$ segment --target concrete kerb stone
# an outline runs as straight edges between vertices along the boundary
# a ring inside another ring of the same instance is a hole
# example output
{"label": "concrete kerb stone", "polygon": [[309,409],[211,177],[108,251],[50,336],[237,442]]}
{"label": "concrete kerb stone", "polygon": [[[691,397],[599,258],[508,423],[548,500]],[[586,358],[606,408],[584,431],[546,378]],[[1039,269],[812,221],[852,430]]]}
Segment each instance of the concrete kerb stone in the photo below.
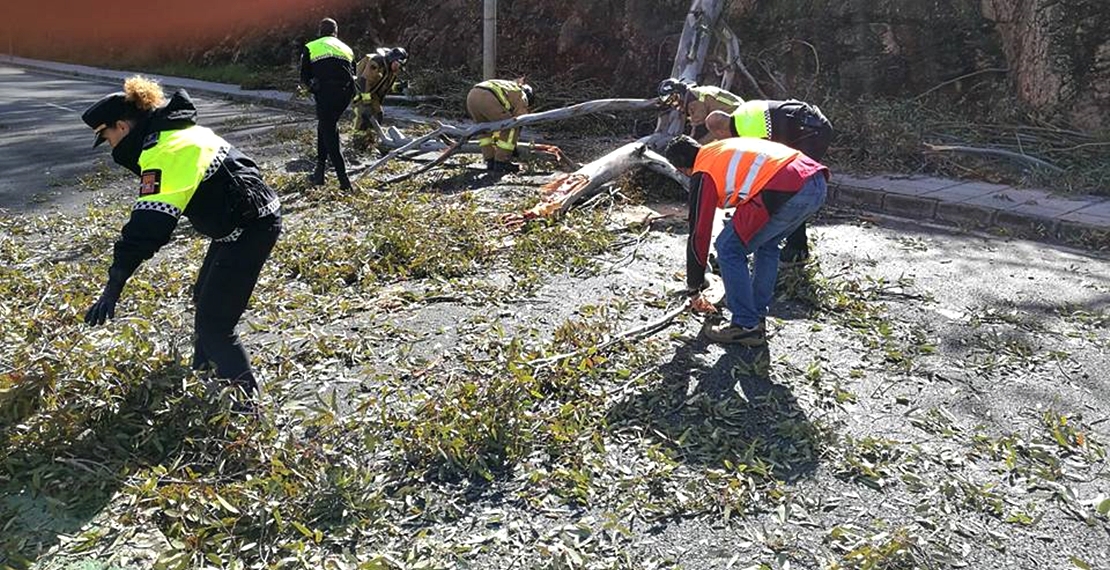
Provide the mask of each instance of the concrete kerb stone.
{"label": "concrete kerb stone", "polygon": [[939,201],[935,199],[889,192],[884,195],[882,205],[882,210],[889,214],[914,219],[922,219],[931,220],[935,218]]}
{"label": "concrete kerb stone", "polygon": [[1104,225],[1094,225],[1068,220],[1059,220],[1053,234],[1056,239],[1064,242],[1080,244],[1097,249],[1110,249],[1110,226]]}
{"label": "concrete kerb stone", "polygon": [[836,189],[835,196],[835,200],[839,205],[860,206],[878,211],[882,211],[882,204],[885,193],[884,191],[847,185],[839,183],[832,184]]}
{"label": "concrete kerb stone", "polygon": [[[205,86],[208,82],[151,74],[144,74],[168,88],[182,88],[192,93],[205,94],[243,103],[260,104],[265,106],[303,112],[314,112],[314,104],[310,101],[276,96],[279,92],[269,91],[251,92],[235,87],[216,84]],[[41,72],[95,80],[106,83],[121,82],[126,78],[142,72],[107,70],[101,70],[84,66],[47,64],[21,58],[7,60],[7,63]]]}
{"label": "concrete kerb stone", "polygon": [[963,182],[932,178],[855,177],[835,176],[830,188],[830,204],[878,212],[905,218],[936,222],[945,225],[983,230],[994,228],[1012,235],[1053,239],[1091,242],[1093,236],[1110,236],[1110,200],[1099,198],[1083,198],[1063,197],[1042,190],[1016,189],[1009,186],[979,182]]}
{"label": "concrete kerb stone", "polygon": [[1064,214],[1060,216],[1061,221],[1075,222],[1096,227],[1110,228],[1110,200],[1103,199],[1098,201],[1094,201],[1087,205],[1079,209]]}
{"label": "concrete kerb stone", "polygon": [[999,210],[994,217],[994,225],[1018,235],[1027,235],[1031,234],[1039,236],[1050,237],[1055,235],[1058,222],[1055,218],[1013,210]]}

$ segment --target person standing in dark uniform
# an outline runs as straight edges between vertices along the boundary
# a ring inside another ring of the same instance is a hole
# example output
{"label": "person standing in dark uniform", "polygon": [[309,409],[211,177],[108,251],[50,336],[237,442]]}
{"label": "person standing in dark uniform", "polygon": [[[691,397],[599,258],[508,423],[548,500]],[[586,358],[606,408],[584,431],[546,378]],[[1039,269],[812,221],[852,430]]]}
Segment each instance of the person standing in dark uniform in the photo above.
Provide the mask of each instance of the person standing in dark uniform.
{"label": "person standing in dark uniform", "polygon": [[351,189],[351,184],[347,175],[338,132],[338,122],[354,96],[355,90],[353,63],[354,58],[352,49],[336,37],[338,24],[332,18],[325,18],[320,22],[319,33],[321,37],[306,44],[302,50],[300,79],[314,96],[318,121],[317,136],[317,156],[315,169],[311,178],[313,184],[321,186],[324,182],[327,159],[332,163],[341,189]]}
{"label": "person standing in dark uniform", "polygon": [[275,192],[264,182],[257,163],[210,130],[196,124],[197,111],[185,90],[179,90],[167,101],[159,84],[138,76],[126,79],[123,91],[105,96],[83,112],[82,120],[96,132],[94,147],[106,141],[110,144],[114,161],[140,177],[139,196],[113,250],[113,260],[103,293],[85,314],[85,322],[95,327],[114,317],[116,305],[126,283],[140,264],[169,242],[180,216],[185,215],[197,231],[212,240],[192,292],[196,310],[193,369],[214,371],[217,378],[227,380],[251,396],[258,388],[248,357],[234,331],[281,230],[280,202]]}

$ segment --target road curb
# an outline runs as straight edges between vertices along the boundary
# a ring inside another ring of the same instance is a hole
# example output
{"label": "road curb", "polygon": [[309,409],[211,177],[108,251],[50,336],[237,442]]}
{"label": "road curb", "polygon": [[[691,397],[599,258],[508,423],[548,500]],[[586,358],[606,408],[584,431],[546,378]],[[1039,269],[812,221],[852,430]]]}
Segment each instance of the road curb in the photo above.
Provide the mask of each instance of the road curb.
{"label": "road curb", "polygon": [[988,231],[1012,236],[1081,245],[1103,249],[1110,248],[1110,226],[1073,221],[1017,210],[997,208],[975,203],[947,201],[927,196],[914,196],[846,183],[838,182],[834,179],[830,184],[829,204],[837,207],[879,213],[896,217],[933,223],[944,226]]}
{"label": "road curb", "polygon": [[209,95],[237,102],[255,104],[288,110],[310,113],[314,112],[314,104],[308,100],[285,99],[247,91],[239,93],[227,89],[207,88],[200,84],[208,82],[134,71],[110,70],[86,70],[84,66],[58,66],[26,59],[12,60],[2,60],[11,65],[48,74],[89,79],[108,84],[119,83],[128,77],[138,74],[157,79],[164,87],[184,89],[190,93]]}

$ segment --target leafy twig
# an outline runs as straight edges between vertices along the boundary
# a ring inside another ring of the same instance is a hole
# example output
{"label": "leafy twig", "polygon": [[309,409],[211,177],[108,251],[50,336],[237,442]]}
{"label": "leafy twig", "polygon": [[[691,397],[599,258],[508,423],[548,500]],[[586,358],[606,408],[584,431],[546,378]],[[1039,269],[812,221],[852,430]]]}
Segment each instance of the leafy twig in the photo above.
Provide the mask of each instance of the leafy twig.
{"label": "leafy twig", "polygon": [[615,335],[609,340],[603,343],[552,356],[530,360],[524,363],[530,366],[537,367],[584,354],[591,351],[597,352],[605,349],[621,341],[651,335],[667,326],[690,307],[690,300],[686,302],[668,312],[662,317],[656,320],[632,329],[621,332]]}

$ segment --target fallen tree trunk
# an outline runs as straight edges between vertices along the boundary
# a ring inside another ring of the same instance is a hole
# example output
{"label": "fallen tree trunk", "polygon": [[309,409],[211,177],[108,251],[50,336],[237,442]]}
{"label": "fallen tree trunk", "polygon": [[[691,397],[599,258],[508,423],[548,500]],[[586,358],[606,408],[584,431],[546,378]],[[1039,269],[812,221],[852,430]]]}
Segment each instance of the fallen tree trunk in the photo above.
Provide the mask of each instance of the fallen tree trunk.
{"label": "fallen tree trunk", "polygon": [[[567,107],[536,113],[532,113],[496,122],[481,123],[468,127],[460,127],[442,124],[435,130],[420,137],[411,140],[396,148],[368,167],[359,176],[364,176],[399,155],[410,150],[415,150],[428,141],[443,138],[454,139],[445,152],[444,159],[461,149],[461,145],[480,134],[555,121],[597,113],[639,111],[659,108],[660,102],[655,99],[600,99],[581,103]],[[437,161],[431,164],[437,164],[443,161]],[[418,174],[413,172],[407,176]]]}
{"label": "fallen tree trunk", "polygon": [[[726,4],[726,0],[692,0],[691,6],[687,14],[684,27],[680,39],[670,77],[696,83],[701,72],[710,43],[711,33],[714,29]],[[661,117],[657,124],[656,133],[668,135],[663,141],[682,133],[685,120],[684,114],[676,110]]]}
{"label": "fallen tree trunk", "polygon": [[[671,178],[686,188],[687,178],[652,149],[659,150],[672,138],[682,132],[685,116],[675,109],[659,118],[655,134],[621,147],[598,159],[585,165],[572,174],[560,176],[542,189],[546,197],[541,203],[522,214],[523,219],[545,216],[561,216],[576,203],[599,192],[603,186],[631,169],[646,166]],[[672,77],[693,81],[699,76],[709,47],[710,30],[714,30],[725,5],[725,0],[693,0],[686,21],[672,69]],[[511,217],[507,221],[512,223],[518,220]]]}
{"label": "fallen tree trunk", "polygon": [[684,187],[688,178],[679,172],[664,158],[650,149],[646,143],[638,141],[627,144],[580,168],[574,173],[561,175],[541,188],[544,198],[542,202],[522,214],[524,219],[563,215],[575,204],[598,193],[607,184],[626,172],[638,167],[645,167],[671,178]]}

